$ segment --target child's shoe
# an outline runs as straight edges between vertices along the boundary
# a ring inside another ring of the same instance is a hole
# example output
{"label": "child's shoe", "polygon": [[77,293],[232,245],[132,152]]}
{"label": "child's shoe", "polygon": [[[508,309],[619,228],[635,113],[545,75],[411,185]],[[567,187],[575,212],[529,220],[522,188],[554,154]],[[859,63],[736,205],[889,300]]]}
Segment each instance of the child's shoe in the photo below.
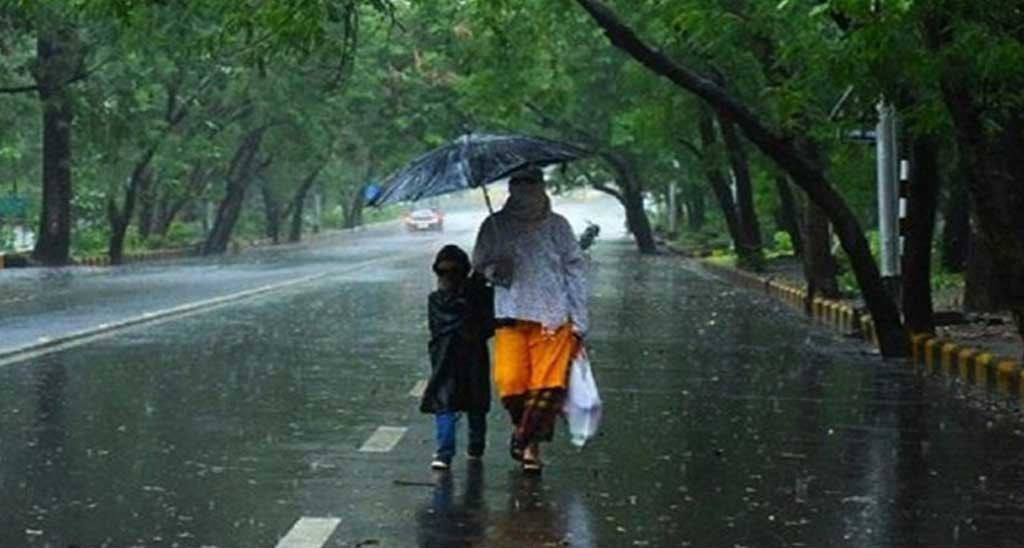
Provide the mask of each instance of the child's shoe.
{"label": "child's shoe", "polygon": [[435,456],[432,461],[430,466],[433,470],[442,471],[448,470],[450,468],[450,464],[448,461],[437,456]]}

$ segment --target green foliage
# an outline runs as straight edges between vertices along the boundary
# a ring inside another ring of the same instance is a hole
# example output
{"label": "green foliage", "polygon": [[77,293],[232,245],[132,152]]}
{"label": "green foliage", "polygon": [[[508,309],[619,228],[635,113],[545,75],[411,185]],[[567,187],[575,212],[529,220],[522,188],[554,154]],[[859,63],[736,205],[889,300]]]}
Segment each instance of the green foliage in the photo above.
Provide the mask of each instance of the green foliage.
{"label": "green foliage", "polygon": [[72,257],[85,257],[102,255],[106,253],[109,239],[109,231],[106,226],[95,225],[93,226],[79,227],[72,232]]}
{"label": "green foliage", "polygon": [[794,251],[792,239],[788,232],[778,231],[773,234],[773,241],[772,252],[776,254],[785,255],[792,255]]}
{"label": "green foliage", "polygon": [[[367,181],[379,181],[420,153],[468,129],[531,132],[575,142],[632,160],[645,190],[662,196],[671,181],[707,197],[710,230],[679,236],[689,244],[712,248],[729,248],[721,216],[708,195],[705,171],[714,167],[728,176],[729,166],[722,145],[702,147],[697,120],[703,105],[618,52],[573,1],[559,0],[494,1],[285,0],[272,2],[138,2],[122,0],[0,0],[0,88],[32,84],[36,33],[41,22],[60,21],[77,29],[90,73],[72,86],[75,112],[75,253],[103,251],[109,234],[108,202],[125,209],[133,172],[150,148],[156,152],[147,167],[149,186],[139,190],[126,242],[130,249],[192,243],[202,237],[198,222],[177,220],[166,237],[138,238],[138,213],[145,203],[157,211],[181,204],[181,213],[221,198],[241,139],[255,127],[269,127],[258,154],[265,188],[252,184],[236,237],[263,238],[268,200],[285,209],[305,176],[320,169],[313,191],[324,198],[323,227],[341,226]],[[993,0],[958,2],[894,0],[784,0],[766,3],[728,0],[675,0],[668,2],[609,1],[643,36],[704,74],[717,73],[726,87],[771,126],[807,139],[820,148],[832,182],[866,228],[875,225],[874,149],[841,139],[848,130],[871,128],[879,96],[897,99],[908,132],[937,134],[944,150],[951,150],[952,125],[937,82],[950,73],[971,83],[982,106],[1001,112],[1024,107],[1024,50],[1019,35],[1021,15]],[[17,189],[37,216],[41,188],[40,103],[36,94],[0,94],[0,192]],[[779,169],[749,147],[757,212],[765,225],[779,206],[774,185]],[[935,53],[924,43],[924,23],[938,14],[951,22],[952,41]],[[613,178],[608,166],[594,160],[575,166],[563,186],[581,185],[583,172],[602,183]],[[402,211],[368,210],[364,221],[396,218]],[[791,251],[788,235],[776,235],[774,252]]]}
{"label": "green foliage", "polygon": [[[203,237],[202,227],[195,223],[187,223],[180,221],[174,221],[168,228],[165,235],[152,235],[147,239],[138,238],[138,242],[140,246],[150,250],[187,247],[195,245],[201,242]],[[133,230],[128,233],[138,235],[137,230]]]}
{"label": "green foliage", "polygon": [[13,227],[0,225],[0,251],[9,250],[13,249],[15,244],[15,233]]}

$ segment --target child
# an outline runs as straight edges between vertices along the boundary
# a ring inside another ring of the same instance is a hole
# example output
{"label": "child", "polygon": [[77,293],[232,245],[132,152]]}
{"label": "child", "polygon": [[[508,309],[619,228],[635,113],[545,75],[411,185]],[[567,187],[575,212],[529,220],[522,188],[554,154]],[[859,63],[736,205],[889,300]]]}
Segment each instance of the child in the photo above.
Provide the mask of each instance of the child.
{"label": "child", "polygon": [[433,269],[437,277],[437,290],[429,294],[428,311],[430,335],[429,350],[432,371],[420,405],[421,412],[435,414],[436,436],[436,451],[430,466],[436,470],[448,470],[455,452],[455,436],[460,413],[468,414],[469,440],[467,455],[471,460],[478,460],[485,450],[486,416],[490,406],[490,368],[487,341],[494,334],[493,315],[493,290],[487,286],[483,277],[475,273],[470,277],[471,265],[468,255],[456,245],[445,245],[434,260]]}

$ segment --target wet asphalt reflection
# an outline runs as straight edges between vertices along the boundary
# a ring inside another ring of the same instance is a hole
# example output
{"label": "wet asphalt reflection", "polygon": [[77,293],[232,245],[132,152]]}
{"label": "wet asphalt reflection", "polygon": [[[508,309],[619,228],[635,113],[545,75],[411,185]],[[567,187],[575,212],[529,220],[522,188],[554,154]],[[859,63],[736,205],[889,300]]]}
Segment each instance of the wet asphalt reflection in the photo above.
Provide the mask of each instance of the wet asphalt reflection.
{"label": "wet asphalt reflection", "polygon": [[[458,456],[449,475],[429,471],[433,426],[408,393],[426,372],[425,296],[431,285],[426,259],[446,237],[418,240],[414,252],[364,271],[343,273],[193,317],[137,329],[75,349],[0,368],[0,546],[273,546],[303,517],[339,517],[324,546],[1021,546],[1023,443],[1013,426],[967,404],[942,382],[918,378],[899,363],[880,363],[859,345],[815,328],[780,305],[716,280],[671,257],[638,258],[629,242],[601,240],[594,252],[592,295],[594,367],[607,406],[601,435],[580,453],[562,436],[544,453],[548,467],[541,479],[521,476],[503,450],[509,430],[499,409],[491,410],[488,453],[478,467]],[[391,451],[370,454],[359,449],[381,425],[408,428]],[[310,270],[352,259],[327,257]]]}

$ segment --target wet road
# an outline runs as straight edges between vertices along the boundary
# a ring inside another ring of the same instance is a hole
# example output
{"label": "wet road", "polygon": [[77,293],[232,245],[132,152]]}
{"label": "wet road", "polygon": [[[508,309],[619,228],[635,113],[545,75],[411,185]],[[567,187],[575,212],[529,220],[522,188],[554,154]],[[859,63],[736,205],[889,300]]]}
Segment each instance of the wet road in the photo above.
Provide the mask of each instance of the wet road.
{"label": "wet road", "polygon": [[[383,230],[329,245],[242,257],[225,264],[166,266],[71,280],[67,301],[89,303],[91,287],[133,287],[147,279],[166,279],[173,299],[190,297],[190,271],[217,279],[226,292],[245,286],[235,278],[323,273],[322,278],[190,317],[136,328],[73,349],[3,366],[0,376],[0,546],[133,545],[158,546],[273,546],[290,533],[320,529],[323,546],[1022,546],[1024,443],[1012,424],[964,402],[940,381],[919,379],[900,364],[879,363],[860,346],[813,327],[777,303],[727,285],[672,257],[639,258],[628,242],[600,240],[592,257],[593,364],[606,404],[602,435],[580,453],[561,436],[544,455],[549,466],[542,479],[523,478],[504,455],[508,429],[498,408],[490,413],[490,447],[481,466],[471,467],[460,455],[450,475],[434,475],[427,466],[432,448],[432,423],[417,411],[411,391],[425,375],[425,295],[430,288],[429,255],[450,238],[466,243],[476,217],[447,234],[406,236]],[[110,303],[85,306],[83,325],[126,308]],[[395,436],[377,452],[360,451],[382,426]],[[47,328],[46,316],[60,311],[23,307],[26,322]],[[377,260],[366,269],[351,269],[360,260]],[[9,323],[0,326],[6,345]]]}

